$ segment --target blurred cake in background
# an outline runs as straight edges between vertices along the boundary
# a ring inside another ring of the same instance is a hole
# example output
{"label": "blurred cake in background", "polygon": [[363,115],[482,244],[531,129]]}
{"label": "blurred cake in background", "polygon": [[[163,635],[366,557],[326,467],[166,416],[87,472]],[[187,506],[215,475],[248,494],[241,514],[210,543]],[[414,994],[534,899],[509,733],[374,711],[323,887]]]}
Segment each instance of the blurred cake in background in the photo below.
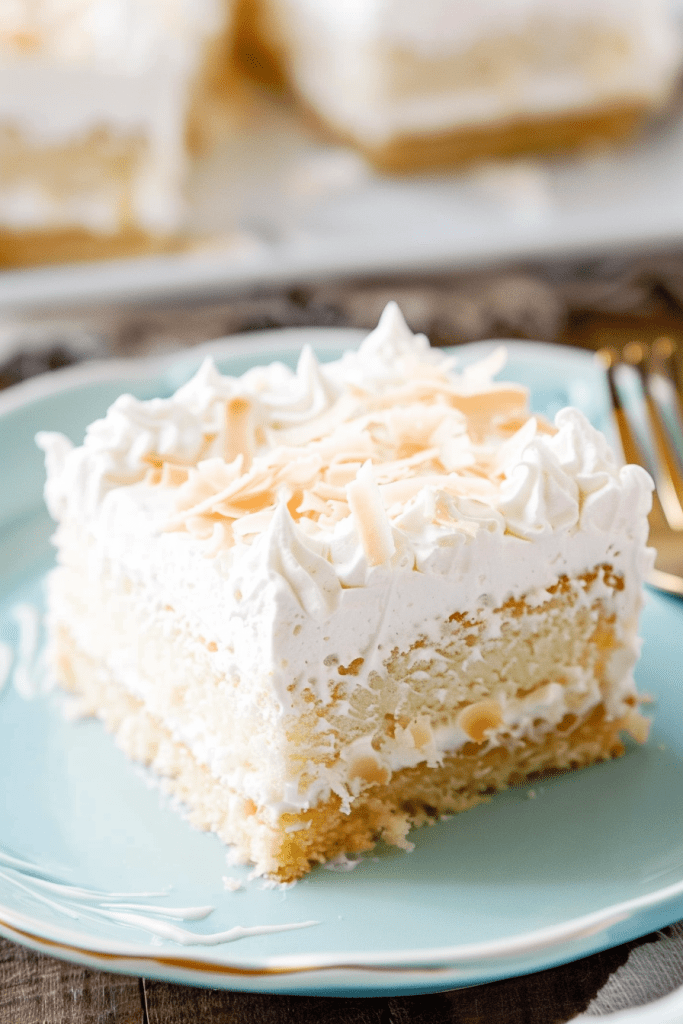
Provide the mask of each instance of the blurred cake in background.
{"label": "blurred cake in background", "polygon": [[670,97],[681,59],[680,39],[666,0],[351,0],[0,0],[0,268],[174,250],[189,236],[183,192],[188,167],[209,141],[232,123],[239,83],[234,69],[234,39],[238,38],[243,63],[263,79],[287,81],[303,105],[340,137],[358,146],[379,169],[413,171],[524,152],[551,152],[623,138]]}
{"label": "blurred cake in background", "polygon": [[183,183],[190,151],[206,142],[220,119],[226,90],[232,0],[0,0],[0,265],[21,265],[105,256],[123,256],[168,248],[183,221]]}
{"label": "blurred cake in background", "polygon": [[260,41],[263,64],[279,64],[301,100],[331,129],[360,147],[378,167],[390,170],[414,170],[521,152],[547,152],[626,137],[652,111],[666,103],[679,67],[680,45],[667,0],[420,0],[244,0],[250,33]]}

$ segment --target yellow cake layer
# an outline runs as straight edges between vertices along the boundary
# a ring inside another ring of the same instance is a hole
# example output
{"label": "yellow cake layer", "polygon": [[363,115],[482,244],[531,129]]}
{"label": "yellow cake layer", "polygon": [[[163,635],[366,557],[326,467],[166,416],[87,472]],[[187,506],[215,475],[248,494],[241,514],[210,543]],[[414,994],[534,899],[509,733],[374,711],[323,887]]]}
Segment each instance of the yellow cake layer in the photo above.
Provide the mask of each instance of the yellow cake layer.
{"label": "yellow cake layer", "polygon": [[[491,793],[541,772],[578,767],[622,753],[619,731],[626,729],[642,740],[647,730],[631,696],[616,717],[607,713],[613,689],[608,666],[621,647],[610,594],[619,594],[625,581],[604,564],[576,579],[560,578],[541,605],[513,599],[494,611],[503,625],[499,637],[486,639],[486,623],[476,615],[455,611],[444,625],[438,660],[430,661],[420,637],[393,651],[364,687],[353,684],[362,665],[328,661],[330,702],[321,706],[304,690],[294,713],[279,724],[268,679],[224,678],[212,668],[213,640],[189,635],[184,620],[170,604],[144,613],[144,629],[140,630],[141,610],[150,606],[129,581],[111,579],[105,562],[93,576],[87,545],[62,547],[63,562],[50,581],[52,658],[62,684],[82,697],[84,711],[100,716],[127,754],[152,766],[188,807],[194,824],[214,831],[261,871],[287,881],[343,851],[368,850],[379,837],[401,845],[410,827],[474,805]],[[298,779],[303,792],[314,780],[307,765],[333,765],[347,746],[367,731],[374,733],[378,757],[364,755],[347,766],[356,794],[346,810],[336,794],[301,814],[286,813],[277,818],[246,795],[226,785],[173,736],[168,723],[198,712],[225,748],[224,774],[251,764],[263,765],[273,792],[287,780]],[[566,712],[556,726],[540,723],[527,735],[505,731],[491,750],[486,737],[488,700],[536,700],[550,681],[565,687]],[[427,760],[389,774],[380,753],[410,731],[416,746],[427,748],[434,730],[461,720],[470,712],[468,731],[474,739],[429,767]],[[121,651],[134,651],[135,675],[150,692],[144,704],[114,669]],[[261,712],[245,719],[236,713],[235,688],[248,688]],[[592,685],[597,696],[589,707],[585,702],[585,691]],[[483,656],[470,664],[470,654],[476,647]],[[328,726],[324,735],[316,728],[323,717]]]}
{"label": "yellow cake layer", "polygon": [[633,709],[617,720],[610,720],[601,704],[580,720],[570,718],[540,743],[525,742],[513,750],[501,746],[482,754],[480,745],[471,742],[464,750],[446,756],[438,769],[421,766],[400,770],[388,783],[373,786],[353,803],[350,813],[343,813],[337,796],[300,815],[284,814],[277,827],[266,821],[254,803],[225,787],[134,698],[92,659],[80,652],[65,634],[60,635],[57,651],[62,679],[69,690],[82,698],[81,711],[98,715],[129,757],[149,765],[165,780],[165,788],[185,803],[193,826],[212,831],[236,848],[236,859],[254,862],[258,871],[286,882],[299,878],[315,864],[324,862],[343,852],[355,853],[371,849],[379,838],[392,845],[405,846],[405,836],[412,827],[435,822],[442,814],[460,812],[487,800],[492,793],[546,774],[573,769],[622,755],[624,749],[619,733],[627,729],[642,737],[642,719]]}

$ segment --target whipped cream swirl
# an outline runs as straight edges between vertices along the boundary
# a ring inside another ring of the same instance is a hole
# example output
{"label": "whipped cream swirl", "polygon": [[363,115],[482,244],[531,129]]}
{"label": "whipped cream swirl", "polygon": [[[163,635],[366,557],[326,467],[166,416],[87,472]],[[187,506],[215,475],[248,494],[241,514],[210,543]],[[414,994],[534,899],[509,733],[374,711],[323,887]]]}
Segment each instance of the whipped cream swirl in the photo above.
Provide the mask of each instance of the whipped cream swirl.
{"label": "whipped cream swirl", "polygon": [[529,414],[525,389],[492,381],[504,358],[500,351],[459,375],[452,357],[429,348],[426,338],[412,335],[395,304],[389,304],[376,328],[358,349],[335,363],[319,364],[310,347],[303,350],[295,373],[279,363],[253,369],[239,379],[221,375],[210,360],[171,398],[141,402],[127,395],[117,399],[105,418],[89,427],[83,446],[74,449],[62,435],[40,434],[38,440],[48,456],[47,500],[54,517],[94,518],[110,490],[129,487],[158,491],[159,529],[179,534],[221,565],[238,565],[244,551],[245,576],[277,575],[292,592],[308,615],[321,620],[335,613],[341,588],[363,586],[394,571],[410,571],[447,576],[468,563],[478,536],[526,542],[563,535],[607,533],[647,514],[652,484],[638,467],[618,467],[604,437],[575,409],[562,410],[553,425]]}

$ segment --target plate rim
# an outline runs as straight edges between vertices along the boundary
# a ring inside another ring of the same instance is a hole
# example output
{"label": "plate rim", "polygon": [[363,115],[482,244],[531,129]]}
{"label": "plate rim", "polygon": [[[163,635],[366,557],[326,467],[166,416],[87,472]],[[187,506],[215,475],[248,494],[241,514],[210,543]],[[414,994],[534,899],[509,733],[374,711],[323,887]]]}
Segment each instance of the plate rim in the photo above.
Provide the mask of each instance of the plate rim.
{"label": "plate rim", "polygon": [[[410,973],[426,971],[435,982],[437,973],[460,968],[493,967],[516,958],[551,951],[558,952],[569,943],[601,934],[637,914],[683,898],[683,880],[558,923],[482,942],[417,950],[297,954],[234,960],[228,955],[218,960],[203,960],[202,953],[181,945],[174,957],[172,947],[152,951],[142,943],[89,937],[60,925],[54,925],[0,904],[0,927],[15,933],[18,941],[58,947],[57,956],[102,957],[115,960],[174,965],[182,960],[187,970],[217,975],[288,976],[328,971],[361,971],[365,977],[375,974],[387,978],[387,972]],[[263,353],[290,355],[305,342],[315,340],[315,349],[331,351],[360,341],[368,332],[352,328],[321,327],[297,327],[244,333],[168,353],[108,360],[94,360],[38,375],[0,392],[0,419],[57,395],[75,393],[91,384],[125,378],[145,379],[161,376],[177,363],[200,361],[204,356],[254,358]],[[560,344],[498,339],[464,344],[444,350],[451,352],[484,353],[497,345],[504,345],[512,357],[550,359],[558,356],[584,370],[594,364],[591,351]]]}
{"label": "plate rim", "polygon": [[[169,352],[130,356],[96,357],[71,365],[42,372],[0,391],[0,417],[46,398],[92,384],[115,381],[119,377],[143,379],[169,371],[174,363],[187,360],[198,361],[206,357],[225,358],[232,356],[243,358],[262,353],[289,354],[315,338],[312,348],[322,351],[336,351],[341,344],[348,348],[356,347],[371,331],[365,328],[300,326],[240,332]],[[438,346],[439,350],[452,355],[481,352],[482,356],[495,347],[503,347],[515,357],[533,354],[547,360],[560,352],[564,358],[586,369],[594,362],[594,353],[581,347],[555,342],[501,338],[467,342],[446,346]]]}
{"label": "plate rim", "polygon": [[[330,970],[437,970],[494,964],[547,950],[553,950],[564,944],[597,935],[626,920],[639,911],[652,909],[683,896],[683,879],[662,889],[556,924],[516,934],[507,938],[476,943],[437,947],[418,951],[387,951],[275,955],[232,962],[228,959],[206,960],[200,952],[179,944],[183,960],[197,968],[255,974],[292,973]],[[149,945],[93,937],[88,939],[88,949],[82,948],[83,934],[58,925],[51,925],[46,929],[41,920],[0,904],[0,925],[19,931],[38,926],[38,935],[27,934],[31,938],[106,956],[162,961],[182,959],[173,955],[173,947],[164,947],[164,952],[151,953]]]}

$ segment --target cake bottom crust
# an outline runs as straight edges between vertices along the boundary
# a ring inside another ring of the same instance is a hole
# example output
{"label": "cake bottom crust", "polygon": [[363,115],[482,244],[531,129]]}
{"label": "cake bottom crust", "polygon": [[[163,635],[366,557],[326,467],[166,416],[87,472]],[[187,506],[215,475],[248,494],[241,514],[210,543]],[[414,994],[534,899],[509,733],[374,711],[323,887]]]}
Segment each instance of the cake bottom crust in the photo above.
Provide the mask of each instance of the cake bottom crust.
{"label": "cake bottom crust", "polygon": [[127,258],[175,251],[182,247],[181,238],[171,236],[157,236],[132,227],[119,230],[114,235],[104,235],[77,228],[13,231],[0,228],[0,267],[16,268],[72,262],[85,262],[94,260]]}
{"label": "cake bottom crust", "polygon": [[583,148],[599,147],[624,141],[633,135],[652,111],[652,105],[642,101],[634,100],[586,109],[579,109],[558,114],[525,115],[480,125],[462,125],[445,130],[420,133],[407,133],[375,146],[362,139],[353,137],[317,112],[311,112],[311,117],[329,131],[360,149],[370,162],[381,171],[400,174],[464,165],[482,160],[514,157],[523,155],[560,153]]}
{"label": "cake bottom crust", "polygon": [[257,872],[287,882],[300,878],[314,865],[344,854],[370,850],[380,838],[392,845],[407,847],[406,835],[412,827],[437,821],[441,815],[462,811],[488,800],[492,793],[543,775],[577,768],[621,755],[625,751],[619,735],[624,729],[636,734],[645,722],[634,708],[618,719],[609,720],[601,704],[581,719],[571,715],[540,742],[525,741],[512,748],[501,746],[485,751],[482,746],[471,742],[458,752],[445,756],[440,767],[417,766],[396,772],[388,783],[374,786],[354,800],[349,813],[344,813],[338,795],[301,814],[284,814],[274,825],[252,801],[221,783],[134,698],[106,670],[77,648],[64,629],[59,631],[53,653],[61,683],[80,698],[79,712],[99,716],[126,755],[149,766],[162,778],[164,789],[187,805],[189,821],[197,828],[213,831],[234,849],[233,861],[254,863]]}

